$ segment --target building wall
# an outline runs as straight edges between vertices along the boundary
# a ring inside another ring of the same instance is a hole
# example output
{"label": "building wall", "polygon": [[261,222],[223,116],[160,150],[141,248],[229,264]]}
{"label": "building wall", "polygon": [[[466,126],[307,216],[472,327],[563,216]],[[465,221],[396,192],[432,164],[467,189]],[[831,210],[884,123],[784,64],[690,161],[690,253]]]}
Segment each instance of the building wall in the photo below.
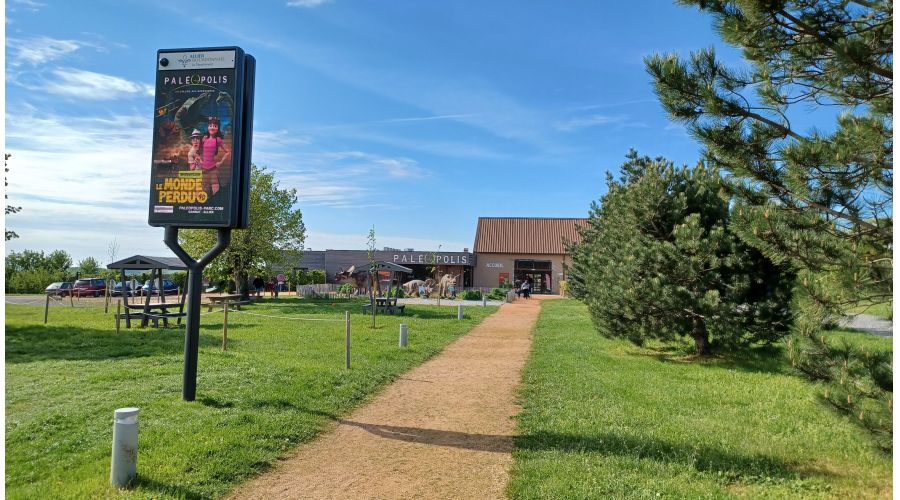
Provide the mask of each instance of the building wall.
{"label": "building wall", "polygon": [[474,286],[481,288],[495,288],[499,286],[501,273],[508,273],[510,282],[515,281],[515,261],[522,259],[545,261],[551,261],[552,270],[551,289],[553,294],[559,294],[559,281],[565,279],[564,270],[564,263],[571,264],[571,258],[565,255],[553,254],[513,254],[477,253],[477,263],[474,273]]}
{"label": "building wall", "polygon": [[[476,255],[466,252],[422,252],[388,251],[380,250],[375,252],[375,260],[395,263],[413,269],[413,275],[417,277],[425,277],[430,274],[424,271],[430,269],[437,256],[436,274],[446,274],[459,275],[457,287],[464,286],[465,270],[474,266]],[[335,275],[354,266],[358,269],[366,269],[369,263],[368,250],[327,250],[304,252],[301,260],[295,267],[325,270],[327,283],[335,283]],[[406,275],[401,279],[411,279],[413,276]]]}

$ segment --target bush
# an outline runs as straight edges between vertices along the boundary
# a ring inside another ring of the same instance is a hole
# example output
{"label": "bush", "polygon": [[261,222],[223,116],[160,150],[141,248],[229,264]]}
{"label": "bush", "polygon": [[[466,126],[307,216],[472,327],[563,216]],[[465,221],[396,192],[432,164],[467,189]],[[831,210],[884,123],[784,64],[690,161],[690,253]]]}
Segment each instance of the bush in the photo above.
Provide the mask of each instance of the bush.
{"label": "bush", "polygon": [[346,283],[337,288],[338,294],[345,295],[349,298],[353,292],[354,291],[354,287],[350,284]]}
{"label": "bush", "polygon": [[506,296],[507,292],[504,288],[493,288],[487,297],[490,300],[498,300],[502,301],[506,300]]}
{"label": "bush", "polygon": [[34,269],[36,270],[21,271],[13,274],[7,284],[7,288],[10,293],[43,293],[45,289],[50,283],[58,281],[64,281],[65,273],[61,271],[51,271],[44,269]]}
{"label": "bush", "polygon": [[462,292],[461,299],[466,300],[481,300],[482,294],[480,290],[467,290]]}

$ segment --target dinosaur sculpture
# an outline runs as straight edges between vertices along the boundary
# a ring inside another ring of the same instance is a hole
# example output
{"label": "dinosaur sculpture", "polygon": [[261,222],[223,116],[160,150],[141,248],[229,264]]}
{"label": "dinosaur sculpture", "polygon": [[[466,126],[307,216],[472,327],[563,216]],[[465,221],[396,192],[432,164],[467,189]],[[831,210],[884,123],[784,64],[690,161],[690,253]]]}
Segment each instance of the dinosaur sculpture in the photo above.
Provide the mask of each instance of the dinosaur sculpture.
{"label": "dinosaur sculpture", "polygon": [[429,278],[425,280],[412,280],[407,282],[402,285],[405,295],[411,297],[416,297],[420,296],[419,291],[419,286],[424,286],[426,290],[426,295],[431,293],[433,289],[434,283],[434,279]]}
{"label": "dinosaur sculpture", "polygon": [[[368,289],[369,281],[369,277],[368,273],[362,270],[357,270],[355,264],[346,270],[342,269],[334,275],[334,279],[338,284],[349,283],[355,288],[357,295],[364,294]],[[380,279],[376,278],[373,283],[375,294],[379,296],[381,295]]]}
{"label": "dinosaur sculpture", "polygon": [[456,287],[457,280],[460,275],[443,274],[438,282],[438,293],[441,298],[446,298],[446,297],[451,286]]}

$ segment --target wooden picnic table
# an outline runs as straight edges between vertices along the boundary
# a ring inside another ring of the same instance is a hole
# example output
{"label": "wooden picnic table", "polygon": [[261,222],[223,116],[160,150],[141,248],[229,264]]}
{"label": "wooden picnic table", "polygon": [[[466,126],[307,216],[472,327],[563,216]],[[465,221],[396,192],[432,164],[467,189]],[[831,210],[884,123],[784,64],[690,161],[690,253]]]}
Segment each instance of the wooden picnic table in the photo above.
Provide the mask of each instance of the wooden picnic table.
{"label": "wooden picnic table", "polygon": [[[164,319],[164,326],[168,326],[168,318],[177,319],[180,325],[180,318],[185,317],[184,302],[174,302],[170,303],[160,302],[156,303],[132,304],[125,303],[126,312],[122,315],[126,320],[126,326],[130,328],[130,320],[140,318],[142,322],[141,326],[147,326],[149,320],[153,320],[156,326],[158,319]],[[142,311],[135,313],[133,312],[129,313],[129,310]],[[178,312],[170,312],[175,308]]]}
{"label": "wooden picnic table", "polygon": [[211,312],[214,306],[225,303],[226,301],[235,305],[236,309],[240,310],[241,304],[245,304],[250,301],[241,301],[242,296],[239,294],[227,294],[229,295],[207,296],[206,298],[208,301],[208,311]]}

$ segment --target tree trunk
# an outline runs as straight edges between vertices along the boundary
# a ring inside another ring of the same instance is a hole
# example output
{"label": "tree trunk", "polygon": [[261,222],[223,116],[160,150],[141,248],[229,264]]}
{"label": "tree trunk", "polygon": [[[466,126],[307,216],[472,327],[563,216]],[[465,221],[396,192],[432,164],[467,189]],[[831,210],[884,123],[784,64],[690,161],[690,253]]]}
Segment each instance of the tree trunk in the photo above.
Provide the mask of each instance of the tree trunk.
{"label": "tree trunk", "polygon": [[236,271],[234,274],[235,288],[237,293],[241,294],[241,300],[249,300],[249,282],[248,273],[241,271]]}
{"label": "tree trunk", "polygon": [[699,356],[705,356],[710,354],[708,335],[704,319],[700,318],[695,318],[693,321],[693,328],[692,335],[695,341],[695,354]]}

